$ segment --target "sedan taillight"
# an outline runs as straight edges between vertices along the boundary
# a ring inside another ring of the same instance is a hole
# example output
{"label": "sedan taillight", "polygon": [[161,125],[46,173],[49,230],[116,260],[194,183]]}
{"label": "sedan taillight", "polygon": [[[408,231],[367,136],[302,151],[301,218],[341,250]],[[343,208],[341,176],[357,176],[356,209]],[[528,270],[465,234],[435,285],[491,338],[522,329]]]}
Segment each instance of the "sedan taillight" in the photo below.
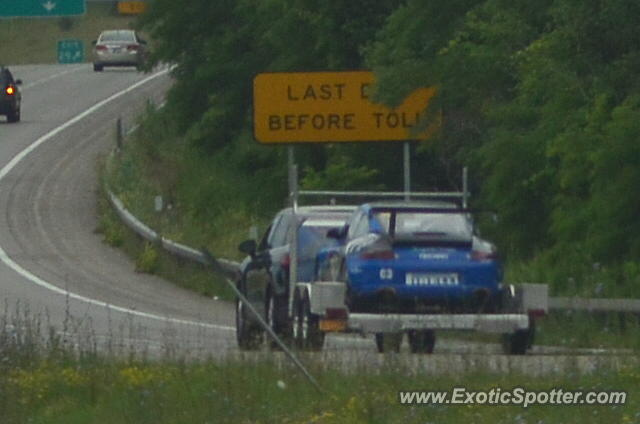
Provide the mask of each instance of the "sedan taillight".
{"label": "sedan taillight", "polygon": [[6,87],[5,91],[7,95],[14,95],[15,93],[15,88],[12,86],[10,85]]}
{"label": "sedan taillight", "polygon": [[137,45],[128,45],[127,48],[128,51],[137,51],[139,48],[139,46]]}
{"label": "sedan taillight", "polygon": [[96,45],[95,49],[97,50],[95,51],[104,51],[108,50],[107,46],[103,45]]}

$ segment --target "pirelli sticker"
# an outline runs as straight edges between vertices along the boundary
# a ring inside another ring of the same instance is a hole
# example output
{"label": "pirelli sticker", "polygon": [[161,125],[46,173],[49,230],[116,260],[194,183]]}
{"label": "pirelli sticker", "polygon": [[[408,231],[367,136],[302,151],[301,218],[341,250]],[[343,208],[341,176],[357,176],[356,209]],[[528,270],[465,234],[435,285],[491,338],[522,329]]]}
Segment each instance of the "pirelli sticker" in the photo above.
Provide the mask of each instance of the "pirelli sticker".
{"label": "pirelli sticker", "polygon": [[254,120],[254,136],[258,142],[267,144],[288,143],[345,142],[372,141],[403,141],[428,138],[437,125],[426,126],[427,130],[417,131],[425,126],[421,121],[429,101],[435,93],[434,88],[424,88],[414,91],[397,107],[393,109],[373,102],[368,95],[375,81],[373,73],[366,71],[340,72],[263,73],[256,76],[253,82]]}

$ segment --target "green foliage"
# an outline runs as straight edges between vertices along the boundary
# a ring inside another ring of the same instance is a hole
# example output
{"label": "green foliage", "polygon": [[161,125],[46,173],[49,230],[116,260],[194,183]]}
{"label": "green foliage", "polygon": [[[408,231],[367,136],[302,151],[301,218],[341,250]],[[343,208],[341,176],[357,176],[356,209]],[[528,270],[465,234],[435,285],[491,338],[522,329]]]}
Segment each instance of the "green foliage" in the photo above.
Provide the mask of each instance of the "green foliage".
{"label": "green foliage", "polygon": [[[473,205],[498,212],[498,223],[487,222],[483,231],[513,260],[557,269],[556,281],[587,278],[592,263],[603,263],[623,276],[622,267],[640,254],[637,193],[640,181],[637,146],[640,51],[640,4],[631,0],[542,0],[537,2],[497,0],[389,0],[380,2],[336,0],[318,3],[306,0],[230,1],[193,1],[188,10],[171,0],[156,0],[140,24],[155,40],[154,60],[176,63],[175,82],[164,117],[175,123],[174,140],[179,144],[174,183],[176,201],[190,217],[201,222],[232,208],[249,217],[271,214],[286,199],[285,152],[256,145],[251,136],[251,80],[256,73],[268,71],[343,70],[370,67],[376,72],[375,99],[394,106],[416,87],[435,86],[438,91],[428,110],[430,118],[442,117],[441,131],[428,142],[414,145],[412,176],[415,189],[460,189],[459,174],[463,165],[470,166]],[[302,146],[295,149],[304,185],[316,188],[402,188],[402,152],[400,144],[384,143],[372,145]]]}
{"label": "green foliage", "polygon": [[[500,216],[499,224],[488,226],[489,233],[512,259],[532,260],[554,273],[558,289],[563,290],[567,276],[587,282],[592,263],[607,264],[622,280],[607,279],[613,286],[631,284],[621,267],[624,262],[636,259],[639,253],[637,188],[639,183],[637,138],[638,130],[638,86],[637,67],[640,56],[640,33],[634,19],[640,14],[640,6],[635,1],[619,0],[613,2],[562,0],[536,2],[492,0],[472,2],[431,2],[409,1],[392,15],[368,52],[368,61],[380,74],[379,96],[392,102],[414,88],[429,84],[439,86],[438,98],[434,104],[443,109],[444,123],[438,142],[452,146],[450,158],[470,165],[480,196],[474,199],[475,205],[496,210]],[[438,22],[443,15],[450,18]]]}
{"label": "green foliage", "polygon": [[146,273],[154,273],[158,266],[158,251],[156,246],[149,242],[146,242],[143,249],[139,255],[136,261],[136,271]]}
{"label": "green foliage", "polygon": [[328,187],[332,190],[352,190],[360,188],[365,184],[370,181],[371,178],[377,174],[376,170],[353,164],[347,162],[347,157],[342,157],[330,162],[323,171],[318,172],[310,168],[306,170],[305,176],[302,182],[302,187],[311,190],[322,190]]}

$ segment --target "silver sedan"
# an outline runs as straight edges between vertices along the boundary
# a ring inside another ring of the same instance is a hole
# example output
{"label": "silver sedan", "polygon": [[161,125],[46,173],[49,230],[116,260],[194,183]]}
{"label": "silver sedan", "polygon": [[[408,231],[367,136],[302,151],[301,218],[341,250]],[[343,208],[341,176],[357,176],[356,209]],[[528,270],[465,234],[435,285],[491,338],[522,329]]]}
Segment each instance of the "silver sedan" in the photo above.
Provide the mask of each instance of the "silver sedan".
{"label": "silver sedan", "polygon": [[93,65],[94,71],[102,71],[104,66],[135,66],[138,70],[143,66],[146,56],[146,41],[140,38],[138,34],[132,30],[104,30],[94,42],[93,57]]}

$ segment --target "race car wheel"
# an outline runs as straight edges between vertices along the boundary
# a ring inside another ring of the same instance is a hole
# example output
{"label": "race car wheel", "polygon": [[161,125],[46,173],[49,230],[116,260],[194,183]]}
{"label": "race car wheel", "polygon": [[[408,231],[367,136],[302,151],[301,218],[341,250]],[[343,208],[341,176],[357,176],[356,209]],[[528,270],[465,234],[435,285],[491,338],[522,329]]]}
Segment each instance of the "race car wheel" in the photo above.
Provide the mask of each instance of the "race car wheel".
{"label": "race car wheel", "polygon": [[[239,298],[236,299],[236,337],[240,350],[257,350],[261,346],[263,333],[256,325],[252,323],[249,316],[250,312]],[[241,288],[242,294],[246,293]]]}
{"label": "race car wheel", "polygon": [[403,333],[375,333],[375,340],[377,348],[379,353],[394,352],[396,353],[400,351],[402,340]]}
{"label": "race car wheel", "polygon": [[436,339],[434,330],[413,330],[408,332],[408,340],[411,352],[419,354],[429,354],[433,353],[434,348]]}

